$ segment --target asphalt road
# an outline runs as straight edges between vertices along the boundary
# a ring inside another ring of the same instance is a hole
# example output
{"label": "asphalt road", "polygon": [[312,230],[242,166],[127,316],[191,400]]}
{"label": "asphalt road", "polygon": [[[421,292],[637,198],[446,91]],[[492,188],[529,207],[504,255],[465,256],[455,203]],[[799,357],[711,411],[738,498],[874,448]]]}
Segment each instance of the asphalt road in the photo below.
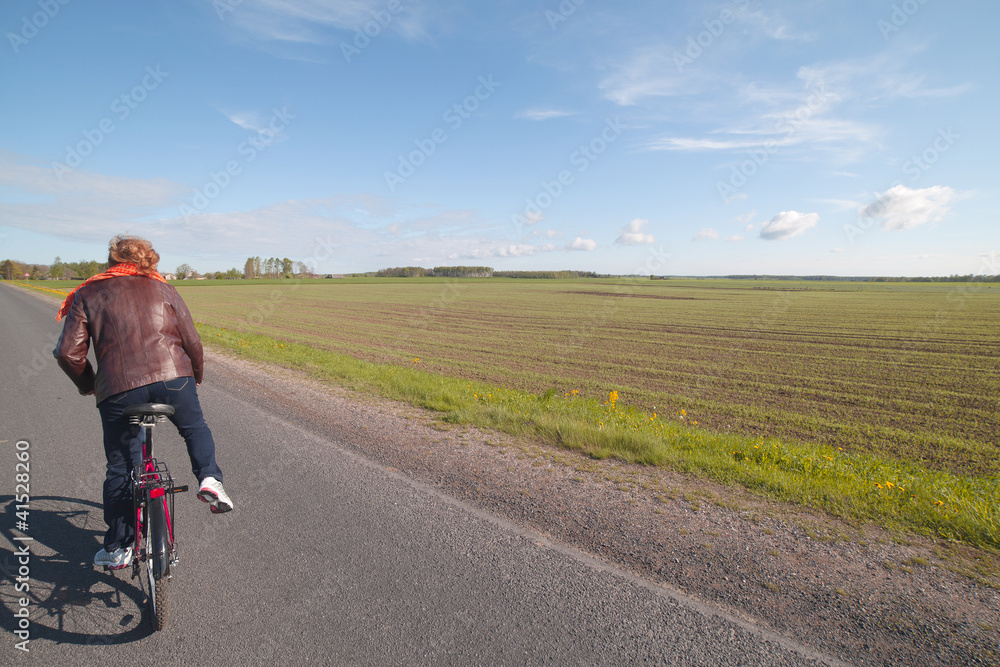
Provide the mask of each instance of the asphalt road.
{"label": "asphalt road", "polygon": [[[489,515],[351,452],[349,444],[296,425],[252,395],[254,388],[230,376],[210,376],[199,391],[236,510],[216,517],[191,493],[177,496],[176,521],[181,560],[169,585],[171,616],[166,631],[150,633],[138,580],[97,570],[91,563],[104,531],[100,502],[104,465],[99,417],[92,397],[81,397],[50,356],[61,325],[54,320],[55,304],[0,282],[0,597],[0,664],[234,664],[495,665],[562,664],[775,665],[839,664],[807,648],[660,586],[642,580]],[[195,484],[183,444],[170,424],[157,427],[156,453],[183,483]],[[17,517],[14,499],[19,447],[30,454],[30,508],[27,517]],[[28,653],[18,649],[19,610],[28,608]],[[17,555],[26,544],[31,555]]]}

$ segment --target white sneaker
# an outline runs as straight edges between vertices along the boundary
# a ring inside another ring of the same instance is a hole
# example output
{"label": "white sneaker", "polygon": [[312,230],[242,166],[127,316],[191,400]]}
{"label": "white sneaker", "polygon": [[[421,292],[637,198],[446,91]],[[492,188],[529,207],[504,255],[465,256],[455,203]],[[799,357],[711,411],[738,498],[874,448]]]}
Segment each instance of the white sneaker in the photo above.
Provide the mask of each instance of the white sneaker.
{"label": "white sneaker", "polygon": [[102,548],[95,556],[94,561],[94,565],[116,570],[126,567],[131,564],[132,558],[132,547],[120,548],[110,553],[106,549]]}
{"label": "white sneaker", "polygon": [[197,496],[203,501],[210,504],[212,513],[222,513],[227,512],[233,509],[233,502],[226,493],[220,481],[213,477],[206,477],[201,483]]}

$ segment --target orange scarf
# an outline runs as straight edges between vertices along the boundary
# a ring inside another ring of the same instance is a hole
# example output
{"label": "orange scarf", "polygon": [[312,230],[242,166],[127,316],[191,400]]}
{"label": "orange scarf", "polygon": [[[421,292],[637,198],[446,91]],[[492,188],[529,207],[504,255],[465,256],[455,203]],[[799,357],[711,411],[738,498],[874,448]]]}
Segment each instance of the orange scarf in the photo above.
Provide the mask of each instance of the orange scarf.
{"label": "orange scarf", "polygon": [[129,263],[121,263],[113,266],[101,273],[95,275],[89,278],[69,292],[62,304],[56,316],[56,320],[59,321],[68,314],[74,298],[75,293],[81,288],[91,283],[102,280],[122,276],[132,276],[136,275],[145,276],[167,284],[167,281],[155,270],[150,273],[142,273],[135,264]]}

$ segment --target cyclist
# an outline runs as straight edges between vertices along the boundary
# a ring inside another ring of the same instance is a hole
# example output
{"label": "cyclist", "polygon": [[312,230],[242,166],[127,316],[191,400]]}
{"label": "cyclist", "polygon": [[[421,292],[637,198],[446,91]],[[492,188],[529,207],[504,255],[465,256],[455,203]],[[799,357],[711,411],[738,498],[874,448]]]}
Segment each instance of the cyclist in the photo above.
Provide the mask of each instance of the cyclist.
{"label": "cyclist", "polygon": [[[120,234],[109,241],[109,269],[88,279],[66,297],[55,319],[65,318],[62,334],[53,353],[59,365],[74,382],[82,395],[95,395],[103,427],[107,472],[103,489],[104,519],[108,526],[103,547],[95,556],[95,565],[117,569],[131,564],[135,525],[132,509],[131,469],[140,463],[141,443],[122,411],[132,404],[152,402],[171,404],[176,410],[171,419],[186,443],[193,471],[200,484],[198,497],[209,504],[213,513],[229,512],[234,504],[222,487],[223,475],[215,459],[215,444],[202,412],[196,389],[203,377],[203,349],[190,314],[179,294],[156,270],[159,256],[148,240]],[[96,373],[86,356],[92,339],[97,363]]]}

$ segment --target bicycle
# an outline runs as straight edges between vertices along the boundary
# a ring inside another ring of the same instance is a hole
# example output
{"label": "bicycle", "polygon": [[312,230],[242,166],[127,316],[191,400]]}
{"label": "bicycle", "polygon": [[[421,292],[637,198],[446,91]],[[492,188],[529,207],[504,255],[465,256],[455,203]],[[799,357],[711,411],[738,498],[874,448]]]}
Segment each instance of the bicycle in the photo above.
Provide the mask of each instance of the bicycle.
{"label": "bicycle", "polygon": [[[140,578],[140,585],[145,580],[150,621],[154,631],[162,630],[167,623],[169,609],[168,604],[167,584],[172,575],[171,568],[178,563],[177,547],[174,532],[174,494],[188,491],[188,485],[176,486],[167,466],[153,457],[152,431],[156,423],[174,414],[174,408],[168,404],[145,403],[131,406],[125,409],[123,414],[129,418],[130,424],[140,426],[139,437],[142,447],[142,460],[132,471],[133,506],[136,525],[131,578]],[[141,570],[145,570],[145,577],[141,577]]]}

